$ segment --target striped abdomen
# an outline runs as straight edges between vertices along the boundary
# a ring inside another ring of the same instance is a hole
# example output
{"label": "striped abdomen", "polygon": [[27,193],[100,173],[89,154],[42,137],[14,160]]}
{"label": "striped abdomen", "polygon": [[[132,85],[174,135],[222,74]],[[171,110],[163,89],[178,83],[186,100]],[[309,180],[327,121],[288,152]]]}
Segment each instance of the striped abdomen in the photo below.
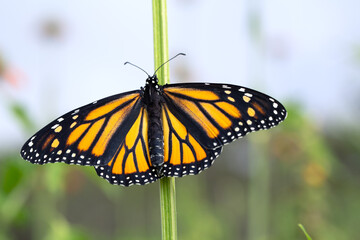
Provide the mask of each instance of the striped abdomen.
{"label": "striped abdomen", "polygon": [[164,161],[164,142],[162,125],[161,116],[161,108],[160,101],[153,101],[148,104],[147,108],[149,119],[148,129],[149,149],[150,156],[151,162],[154,167],[157,167],[162,165]]}

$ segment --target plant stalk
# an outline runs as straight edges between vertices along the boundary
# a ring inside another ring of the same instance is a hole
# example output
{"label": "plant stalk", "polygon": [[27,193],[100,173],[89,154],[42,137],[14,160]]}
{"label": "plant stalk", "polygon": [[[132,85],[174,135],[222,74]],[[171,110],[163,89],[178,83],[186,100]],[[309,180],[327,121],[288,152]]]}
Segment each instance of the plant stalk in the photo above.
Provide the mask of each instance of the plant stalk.
{"label": "plant stalk", "polygon": [[[173,178],[165,177],[160,180],[160,200],[161,216],[162,238],[164,240],[177,240],[177,234],[176,211],[175,179]],[[154,47],[154,68],[156,69],[163,63],[169,59],[168,50],[168,43],[167,20],[166,0],[152,0],[153,16]],[[159,84],[163,85],[169,82],[169,66],[170,65],[166,64],[158,71],[157,75],[159,80]]]}

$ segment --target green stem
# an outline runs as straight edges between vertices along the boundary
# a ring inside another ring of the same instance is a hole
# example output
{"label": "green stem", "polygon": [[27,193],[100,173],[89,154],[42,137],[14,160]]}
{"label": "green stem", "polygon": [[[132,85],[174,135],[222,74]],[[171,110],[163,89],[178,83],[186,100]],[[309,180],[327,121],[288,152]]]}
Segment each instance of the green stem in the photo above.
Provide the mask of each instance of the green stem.
{"label": "green stem", "polygon": [[[175,191],[175,179],[166,177],[160,180],[160,199],[161,215],[162,237],[163,240],[177,240],[176,210]],[[154,42],[154,54],[155,70],[163,63],[169,59],[168,54],[167,12],[166,7],[166,0],[153,0],[153,20]],[[158,72],[157,75],[159,79],[159,84],[169,83],[169,67],[166,63]]]}
{"label": "green stem", "polygon": [[[155,70],[163,63],[169,59],[168,50],[168,40],[167,23],[167,19],[166,0],[153,0],[153,20],[154,42],[154,56]],[[164,65],[158,72],[159,84],[163,85],[169,82],[169,65]]]}
{"label": "green stem", "polygon": [[176,212],[175,189],[175,179],[171,177],[165,177],[160,180],[160,200],[161,214],[162,236],[162,240],[176,240],[177,238]]}
{"label": "green stem", "polygon": [[302,224],[298,224],[298,225],[305,235],[307,239],[308,240],[312,240],[312,239],[305,229],[303,225]]}

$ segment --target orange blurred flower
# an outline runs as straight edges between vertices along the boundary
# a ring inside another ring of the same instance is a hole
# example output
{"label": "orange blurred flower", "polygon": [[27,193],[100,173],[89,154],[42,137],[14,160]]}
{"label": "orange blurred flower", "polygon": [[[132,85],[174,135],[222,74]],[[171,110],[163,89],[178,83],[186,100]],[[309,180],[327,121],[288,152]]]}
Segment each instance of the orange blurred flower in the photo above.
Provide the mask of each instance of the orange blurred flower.
{"label": "orange blurred flower", "polygon": [[11,85],[16,88],[20,88],[20,87],[23,83],[25,78],[23,73],[19,70],[8,66],[5,62],[4,58],[0,55],[0,80],[3,80]]}

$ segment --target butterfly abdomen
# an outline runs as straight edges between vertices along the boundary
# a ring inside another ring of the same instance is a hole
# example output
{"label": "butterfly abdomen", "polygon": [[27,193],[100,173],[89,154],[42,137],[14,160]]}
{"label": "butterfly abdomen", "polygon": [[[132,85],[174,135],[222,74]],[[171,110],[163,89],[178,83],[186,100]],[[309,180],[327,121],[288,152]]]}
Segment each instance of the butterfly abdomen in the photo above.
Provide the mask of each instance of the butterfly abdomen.
{"label": "butterfly abdomen", "polygon": [[156,111],[152,111],[148,107],[149,121],[148,135],[149,137],[149,149],[150,157],[152,165],[156,167],[162,165],[164,161],[164,147],[163,132],[161,120],[160,115],[160,109]]}
{"label": "butterfly abdomen", "polygon": [[150,158],[152,166],[156,167],[158,171],[159,175],[161,171],[161,167],[164,162],[164,139],[162,126],[161,115],[161,97],[160,92],[159,85],[157,85],[156,75],[154,79],[148,79],[147,84],[144,91],[144,100],[148,114],[148,138],[149,150]]}

